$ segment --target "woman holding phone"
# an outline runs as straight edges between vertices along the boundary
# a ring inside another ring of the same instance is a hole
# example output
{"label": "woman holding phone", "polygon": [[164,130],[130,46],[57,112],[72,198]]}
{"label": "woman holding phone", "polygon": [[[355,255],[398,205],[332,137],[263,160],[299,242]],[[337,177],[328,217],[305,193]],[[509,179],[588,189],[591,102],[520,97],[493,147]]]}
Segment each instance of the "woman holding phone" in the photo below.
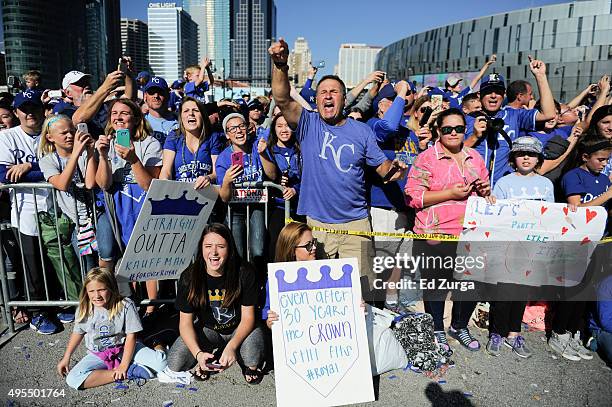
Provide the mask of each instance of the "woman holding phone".
{"label": "woman holding phone", "polygon": [[[155,138],[150,137],[151,129],[138,106],[132,101],[128,99],[116,99],[109,104],[109,117],[104,134],[100,136],[97,145],[99,156],[99,162],[95,178],[97,183],[105,192],[105,198],[109,213],[113,213],[117,222],[112,222],[115,234],[123,247],[127,246],[139,213],[144,203],[146,193],[153,179],[158,178],[161,169],[162,159],[161,145]],[[150,280],[146,283],[149,300],[157,298],[157,281]],[[148,306],[146,316],[153,312],[154,306]]]}

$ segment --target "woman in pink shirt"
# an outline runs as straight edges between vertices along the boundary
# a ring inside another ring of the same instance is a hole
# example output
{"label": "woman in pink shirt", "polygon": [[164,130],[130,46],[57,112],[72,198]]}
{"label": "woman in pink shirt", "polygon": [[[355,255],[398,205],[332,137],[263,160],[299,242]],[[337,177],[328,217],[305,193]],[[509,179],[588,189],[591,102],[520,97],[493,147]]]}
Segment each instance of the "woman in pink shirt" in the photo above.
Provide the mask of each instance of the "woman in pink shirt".
{"label": "woman in pink shirt", "polygon": [[[442,112],[436,120],[439,138],[432,146],[418,156],[409,173],[405,191],[408,206],[416,209],[415,233],[431,233],[458,236],[463,229],[463,221],[468,197],[475,195],[486,197],[490,196],[489,175],[483,159],[475,150],[463,146],[466,124],[463,114],[457,109],[449,109]],[[447,259],[456,257],[457,242],[425,241],[414,241],[413,256],[422,257],[420,269],[421,278],[419,287],[423,288],[425,311],[433,317],[436,340],[445,350],[450,350],[444,329],[443,319],[444,311],[444,302],[448,293],[448,288],[444,288],[444,281],[452,281],[453,271]],[[474,301],[456,301],[459,291],[454,291],[452,317],[449,334],[471,351],[480,350],[480,343],[472,336],[467,327],[468,322],[476,304]],[[479,138],[486,129],[486,121],[476,121],[474,132]],[[424,256],[430,257],[428,264],[424,264]],[[428,289],[427,283],[433,284],[435,288]]]}

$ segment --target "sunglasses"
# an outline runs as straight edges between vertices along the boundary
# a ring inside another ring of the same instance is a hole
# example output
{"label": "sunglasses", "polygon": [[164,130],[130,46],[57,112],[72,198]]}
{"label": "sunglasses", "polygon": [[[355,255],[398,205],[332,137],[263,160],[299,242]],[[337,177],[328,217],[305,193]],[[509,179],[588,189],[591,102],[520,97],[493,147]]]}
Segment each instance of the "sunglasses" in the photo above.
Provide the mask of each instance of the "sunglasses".
{"label": "sunglasses", "polygon": [[421,113],[425,113],[428,109],[431,109],[431,107],[427,106],[423,107],[422,106],[419,110]]}
{"label": "sunglasses", "polygon": [[295,247],[297,248],[304,248],[309,252],[318,245],[318,242],[316,238],[314,238],[310,241],[309,241],[303,245],[299,245]]}
{"label": "sunglasses", "polygon": [[457,125],[459,126],[443,126],[439,129],[443,135],[450,135],[453,131],[454,130],[457,134],[461,134],[465,133],[466,126],[462,125]]}

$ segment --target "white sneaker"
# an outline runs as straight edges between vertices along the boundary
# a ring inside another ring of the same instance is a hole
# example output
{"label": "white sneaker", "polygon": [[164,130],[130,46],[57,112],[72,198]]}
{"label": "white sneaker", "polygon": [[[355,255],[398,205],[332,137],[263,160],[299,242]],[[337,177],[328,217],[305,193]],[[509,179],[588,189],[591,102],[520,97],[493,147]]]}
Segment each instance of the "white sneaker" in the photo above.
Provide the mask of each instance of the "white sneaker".
{"label": "white sneaker", "polygon": [[580,361],[581,359],[580,355],[570,345],[571,338],[571,334],[567,332],[561,335],[554,332],[552,332],[551,336],[548,342],[549,346],[563,357],[569,360],[576,361]]}
{"label": "white sneaker", "polygon": [[592,352],[584,347],[581,340],[580,331],[578,331],[570,340],[570,347],[583,359],[588,360],[592,360],[593,356]]}

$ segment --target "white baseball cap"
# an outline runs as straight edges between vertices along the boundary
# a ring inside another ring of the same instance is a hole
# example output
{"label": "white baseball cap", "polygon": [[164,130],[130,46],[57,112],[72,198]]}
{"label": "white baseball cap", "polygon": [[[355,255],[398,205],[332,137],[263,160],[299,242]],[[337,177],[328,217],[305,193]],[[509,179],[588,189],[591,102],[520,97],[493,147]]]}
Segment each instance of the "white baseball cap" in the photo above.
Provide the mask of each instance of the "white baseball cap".
{"label": "white baseball cap", "polygon": [[447,83],[452,87],[456,86],[459,82],[463,80],[462,78],[457,75],[449,75],[446,80]]}
{"label": "white baseball cap", "polygon": [[83,78],[86,77],[91,77],[91,75],[78,71],[69,71],[64,77],[62,81],[62,89],[66,89],[72,84],[77,82]]}

